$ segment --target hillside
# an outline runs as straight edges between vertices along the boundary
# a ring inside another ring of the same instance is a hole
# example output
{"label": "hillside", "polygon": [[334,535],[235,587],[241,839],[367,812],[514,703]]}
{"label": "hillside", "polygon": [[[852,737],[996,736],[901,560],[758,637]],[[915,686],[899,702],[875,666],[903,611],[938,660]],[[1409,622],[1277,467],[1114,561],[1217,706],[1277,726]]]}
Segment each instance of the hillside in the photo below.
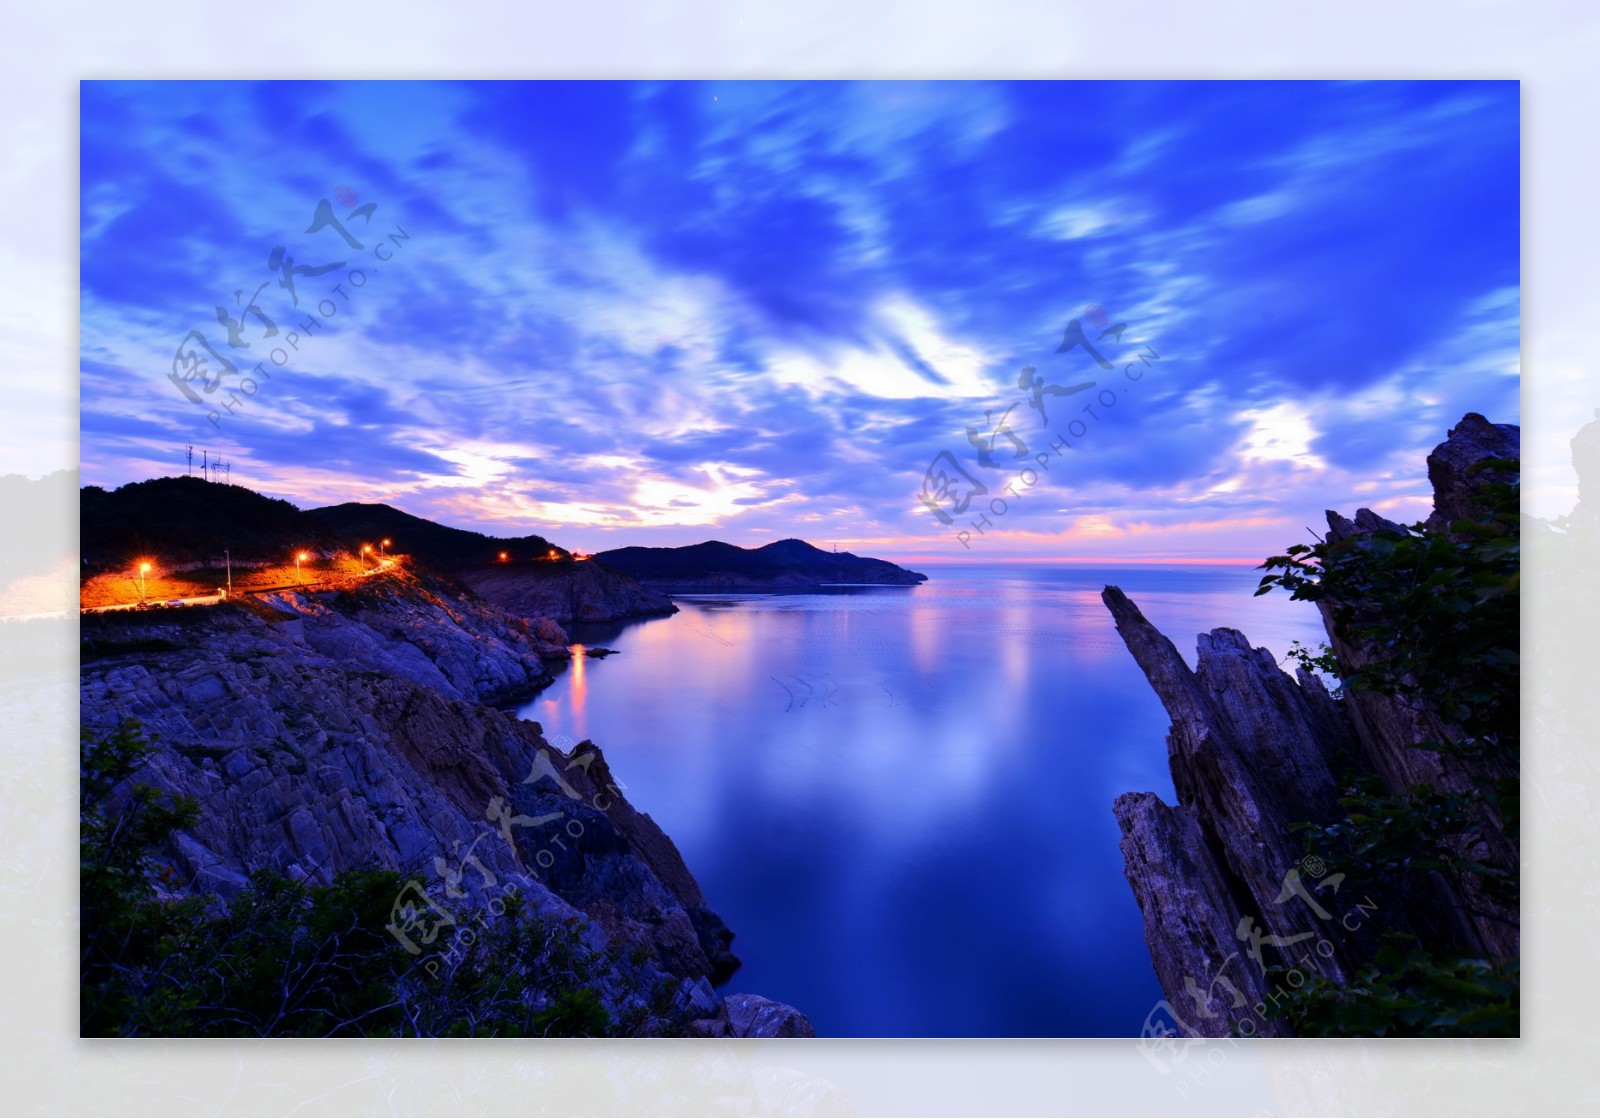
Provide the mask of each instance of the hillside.
{"label": "hillside", "polygon": [[304,511],[286,501],[265,497],[246,488],[178,476],[133,483],[111,491],[91,486],[79,490],[83,548],[80,606],[99,607],[214,596],[226,584],[235,592],[263,593],[284,587],[339,587],[397,562],[410,569],[459,578],[487,600],[522,617],[601,622],[674,613],[674,606],[662,595],[596,563],[581,561],[537,534],[504,539],[436,523],[383,504],[353,503]]}
{"label": "hillside", "polygon": [[87,485],[79,490],[81,555],[87,574],[122,568],[144,558],[162,567],[196,564],[221,565],[224,548],[235,563],[282,562],[297,548],[333,553],[342,549],[340,539],[323,524],[287,501],[267,497],[245,487],[182,476],[158,478],[127,484],[112,490]]}
{"label": "hillside", "polygon": [[429,566],[450,571],[496,560],[503,551],[512,561],[548,557],[553,550],[558,558],[569,558],[568,552],[538,535],[498,538],[474,531],[444,526],[381,503],[349,503],[313,509],[306,513],[352,549],[387,538],[393,541],[392,550],[404,553]]}
{"label": "hillside", "polygon": [[597,562],[579,560],[550,562],[498,562],[459,569],[458,578],[487,601],[517,616],[549,618],[564,625],[575,622],[610,622],[627,618],[669,615],[678,612],[667,596]]}
{"label": "hillside", "polygon": [[748,590],[793,590],[836,584],[917,585],[928,577],[879,559],[825,551],[799,539],[785,539],[751,550],[716,540],[679,548],[627,547],[598,554],[595,559],[651,587],[680,589]]}
{"label": "hillside", "polygon": [[81,1027],[85,1036],[628,1035],[769,1036],[813,1033],[800,1012],[754,995],[723,995],[715,989],[739,968],[732,937],[669,837],[627,797],[597,745],[552,735],[497,705],[548,683],[567,652],[559,628],[503,613],[453,583],[394,565],[350,590],[288,590],[204,607],[86,616],[80,686],[84,749]]}

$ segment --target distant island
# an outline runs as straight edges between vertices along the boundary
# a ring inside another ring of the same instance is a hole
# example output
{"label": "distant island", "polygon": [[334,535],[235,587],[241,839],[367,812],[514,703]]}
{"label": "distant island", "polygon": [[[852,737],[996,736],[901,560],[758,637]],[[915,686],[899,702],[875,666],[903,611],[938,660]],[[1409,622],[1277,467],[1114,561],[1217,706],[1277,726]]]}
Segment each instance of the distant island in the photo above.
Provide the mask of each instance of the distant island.
{"label": "distant island", "polygon": [[927,581],[927,576],[879,559],[857,556],[851,553],[825,551],[793,537],[750,549],[715,540],[679,548],[627,547],[597,554],[594,559],[650,588],[672,591],[794,591],[830,585],[889,585],[912,586]]}

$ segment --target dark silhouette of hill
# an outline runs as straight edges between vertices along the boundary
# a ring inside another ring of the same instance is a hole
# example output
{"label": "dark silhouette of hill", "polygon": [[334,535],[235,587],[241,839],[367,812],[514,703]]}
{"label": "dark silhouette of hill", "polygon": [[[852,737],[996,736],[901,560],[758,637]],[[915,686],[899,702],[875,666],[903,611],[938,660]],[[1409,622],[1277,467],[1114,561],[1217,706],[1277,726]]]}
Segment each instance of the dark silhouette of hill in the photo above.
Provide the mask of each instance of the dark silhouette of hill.
{"label": "dark silhouette of hill", "polygon": [[[166,566],[189,564],[219,565],[225,547],[235,563],[287,563],[298,549],[355,553],[390,539],[389,552],[406,555],[436,571],[460,574],[497,564],[502,552],[526,578],[567,575],[588,564],[528,564],[518,561],[572,560],[571,554],[538,534],[501,538],[436,523],[381,503],[350,503],[307,510],[241,486],[184,476],[151,479],[108,490],[93,485],[80,488],[81,550],[85,575],[126,566],[145,557]],[[773,590],[800,589],[827,584],[916,585],[927,577],[882,560],[821,550],[799,539],[787,539],[750,550],[715,540],[684,548],[627,547],[599,554],[595,560],[619,574],[655,587]]]}
{"label": "dark silhouette of hill", "polygon": [[444,526],[381,503],[347,503],[309,510],[308,514],[355,551],[367,543],[376,549],[381,538],[391,539],[390,551],[407,554],[425,564],[440,570],[454,571],[496,561],[501,551],[514,561],[548,557],[553,549],[561,560],[570,558],[570,553],[537,534],[502,539],[474,531]]}
{"label": "dark silhouette of hill", "polygon": [[883,560],[825,551],[799,539],[785,539],[751,550],[716,540],[679,548],[627,547],[597,554],[596,560],[647,585],[728,589],[790,589],[827,584],[867,584],[916,585],[928,577]]}
{"label": "dark silhouette of hill", "polygon": [[288,501],[267,497],[245,487],[186,476],[157,478],[124,485],[111,491],[92,485],[79,489],[80,550],[84,567],[89,572],[124,566],[144,556],[167,565],[220,562],[225,547],[235,562],[288,562],[295,549],[338,550],[343,546],[334,533]]}

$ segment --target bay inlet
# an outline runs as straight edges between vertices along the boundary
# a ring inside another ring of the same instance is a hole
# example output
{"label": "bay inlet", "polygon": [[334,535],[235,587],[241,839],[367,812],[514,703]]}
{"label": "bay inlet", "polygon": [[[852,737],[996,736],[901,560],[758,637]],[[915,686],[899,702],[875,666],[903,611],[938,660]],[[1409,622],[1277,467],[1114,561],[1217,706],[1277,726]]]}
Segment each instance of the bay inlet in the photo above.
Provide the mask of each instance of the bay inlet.
{"label": "bay inlet", "polygon": [[755,990],[804,1010],[821,1036],[1133,1036],[1161,994],[1143,941],[1139,911],[1123,875],[1111,802],[1128,789],[1154,791],[1170,802],[1163,709],[1117,636],[1098,594],[1108,581],[1124,587],[1192,659],[1192,634],[1231,624],[1281,659],[1294,639],[1314,645],[1323,637],[1313,608],[1275,596],[1252,598],[1259,572],[1240,567],[951,566],[927,567],[930,582],[916,587],[835,587],[819,593],[676,596],[677,616],[569,629],[574,642],[619,650],[603,660],[582,658],[517,712],[554,735],[598,742],[627,791],[671,836],[735,937],[744,965],[728,989]]}

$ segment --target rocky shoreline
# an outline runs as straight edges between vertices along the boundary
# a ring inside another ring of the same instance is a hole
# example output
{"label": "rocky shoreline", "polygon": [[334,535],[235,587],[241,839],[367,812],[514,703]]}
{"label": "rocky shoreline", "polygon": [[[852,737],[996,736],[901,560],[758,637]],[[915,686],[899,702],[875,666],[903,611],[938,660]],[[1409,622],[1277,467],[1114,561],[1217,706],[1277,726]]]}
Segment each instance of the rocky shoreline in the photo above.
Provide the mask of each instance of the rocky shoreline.
{"label": "rocky shoreline", "polygon": [[[1177,804],[1169,806],[1153,793],[1126,793],[1114,801],[1126,876],[1140,907],[1152,961],[1166,998],[1145,1023],[1144,1038],[1282,1036],[1296,1032],[1279,1008],[1298,988],[1319,977],[1334,988],[1348,985],[1369,966],[1381,935],[1401,931],[1412,941],[1450,944],[1462,955],[1493,963],[1515,960],[1519,950],[1518,912],[1484,888],[1489,876],[1456,868],[1517,867],[1515,822],[1470,796],[1517,775],[1516,753],[1480,756],[1425,746],[1463,738],[1429,696],[1354,687],[1339,698],[1302,665],[1292,677],[1237,630],[1220,628],[1199,636],[1194,670],[1119,588],[1108,585],[1102,596],[1119,633],[1172,719],[1167,745]],[[1393,881],[1360,880],[1308,850],[1303,828],[1338,821],[1352,774],[1377,782],[1389,796],[1434,795],[1461,799],[1468,814],[1439,869],[1422,875],[1422,889],[1398,892]],[[1494,465],[1519,458],[1519,430],[1469,413],[1428,458],[1436,505],[1428,531],[1449,535],[1452,524],[1472,516],[1482,483],[1515,480],[1515,473]],[[1318,601],[1339,675],[1347,681],[1385,655],[1383,649],[1339,625],[1339,602]],[[1407,531],[1364,508],[1353,520],[1328,512],[1329,544]]]}
{"label": "rocky shoreline", "polygon": [[398,569],[357,589],[319,593],[289,592],[217,605],[84,618],[80,716],[86,735],[106,734],[133,718],[157,748],[137,779],[163,792],[195,799],[201,813],[162,853],[173,892],[227,898],[244,888],[251,872],[266,869],[309,884],[326,884],[342,871],[377,867],[401,872],[419,895],[396,901],[397,929],[419,954],[449,952],[449,926],[424,943],[414,925],[419,905],[441,914],[515,887],[539,917],[577,923],[592,950],[614,961],[602,998],[615,1016],[640,1006],[667,980],[691,1033],[708,1036],[807,1036],[811,1026],[797,1010],[750,995],[724,997],[715,990],[738,969],[731,933],[711,907],[669,837],[630,801],[597,745],[548,741],[537,723],[519,720],[494,705],[546,686],[569,653],[559,624],[510,613],[445,580]]}
{"label": "rocky shoreline", "polygon": [[595,561],[564,561],[554,563],[488,564],[462,568],[456,576],[487,601],[512,614],[529,618],[547,618],[564,625],[576,623],[601,623],[674,614],[678,610],[665,595]]}

